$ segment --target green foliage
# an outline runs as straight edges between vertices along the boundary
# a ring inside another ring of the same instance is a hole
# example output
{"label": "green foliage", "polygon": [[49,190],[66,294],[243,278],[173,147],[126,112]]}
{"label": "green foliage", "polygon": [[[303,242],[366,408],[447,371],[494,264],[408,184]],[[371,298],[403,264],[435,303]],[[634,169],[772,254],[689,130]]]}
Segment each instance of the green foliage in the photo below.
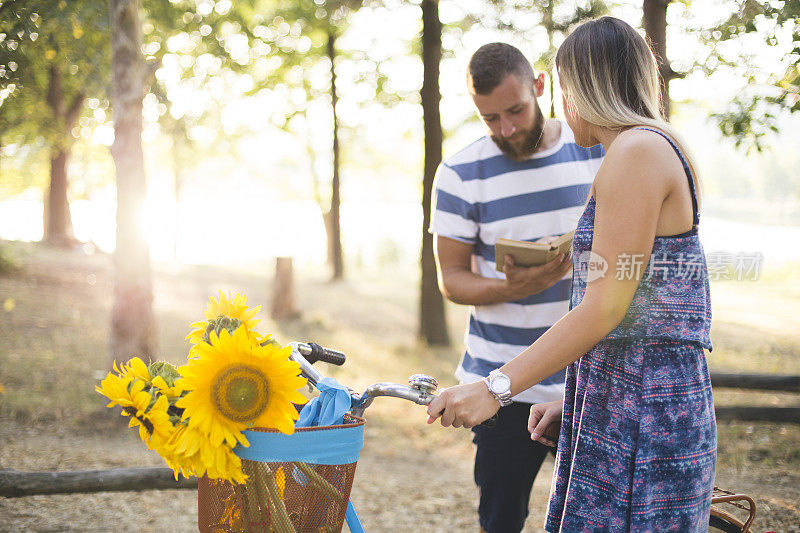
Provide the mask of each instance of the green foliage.
{"label": "green foliage", "polygon": [[[349,16],[362,5],[361,0],[319,1],[254,0],[215,5],[213,9],[200,9],[194,0],[151,0],[144,3],[147,15],[143,28],[145,56],[155,75],[150,91],[157,99],[158,121],[162,131],[172,139],[172,156],[177,175],[196,164],[196,154],[200,149],[228,153],[233,149],[233,139],[251,132],[246,126],[223,121],[225,106],[233,99],[259,98],[267,92],[277,96],[275,106],[264,122],[295,134],[299,133],[289,125],[294,116],[305,114],[310,102],[329,99],[330,66],[326,64],[328,33],[338,35],[346,29]],[[202,105],[188,105],[182,96],[189,89],[196,99],[206,98]],[[380,89],[386,81],[379,75],[374,82],[378,94],[387,94]],[[365,77],[378,72],[378,68],[365,68]],[[207,134],[204,139],[193,133],[201,129]]]}
{"label": "green foliage", "polygon": [[[47,187],[47,153],[51,147],[71,148],[76,137],[89,138],[97,126],[106,125],[111,119],[109,96],[110,42],[107,0],[0,0],[0,145],[4,147],[2,194],[15,194],[30,186]],[[145,110],[152,119],[154,109],[161,129],[173,140],[172,155],[177,172],[187,172],[195,163],[200,141],[207,142],[203,149],[227,150],[229,143],[218,141],[218,132],[224,132],[223,141],[233,139],[238,133],[222,127],[221,120],[225,99],[243,95],[220,85],[238,83],[240,75],[251,75],[264,70],[259,61],[273,45],[255,35],[261,32],[280,38],[277,32],[269,32],[260,13],[272,9],[273,2],[266,0],[242,0],[229,4],[200,3],[194,0],[142,0],[143,52],[149,74]],[[187,87],[195,95],[202,93],[210,96],[199,107],[195,97],[187,104],[185,96]],[[190,133],[198,127],[215,135],[211,138],[199,139]],[[53,86],[60,83],[62,97],[53,102]],[[102,183],[113,175],[113,169],[104,165]],[[273,77],[259,80],[262,85],[276,82]],[[84,191],[92,186],[87,182],[77,186]],[[74,182],[69,193],[74,196],[76,186]]]}
{"label": "green foliage", "polygon": [[38,138],[44,138],[47,145],[65,147],[70,143],[67,119],[70,111],[82,105],[85,98],[102,96],[106,91],[109,59],[109,42],[107,2],[100,0],[49,1],[45,0],[11,0],[0,3],[0,126],[4,143],[16,142],[29,143]]}
{"label": "green foliage", "polygon": [[2,171],[0,182],[0,198],[8,198],[21,193],[31,187],[46,189],[49,179],[50,163],[48,147],[40,141],[24,144],[17,144],[6,148],[0,160],[0,167]]}
{"label": "green foliage", "polygon": [[759,152],[763,150],[763,136],[770,131],[776,133],[780,130],[776,124],[778,103],[777,98],[773,96],[755,95],[746,96],[740,95],[731,102],[727,110],[717,113],[712,113],[711,117],[716,120],[720,130],[724,136],[732,138],[737,148],[755,149]]}
{"label": "green foliage", "polygon": [[[731,103],[728,110],[714,115],[723,134],[733,139],[737,147],[759,151],[763,149],[763,138],[766,133],[779,131],[778,117],[782,114],[800,112],[800,0],[786,0],[779,2],[768,0],[733,0],[737,9],[727,18],[714,27],[703,30],[700,37],[712,47],[712,52],[703,65],[706,72],[711,73],[724,67],[747,66],[748,86]],[[789,52],[783,56],[781,72],[766,72],[761,65],[754,64],[746,54],[730,58],[724,51],[723,43],[744,39],[749,34],[757,34],[767,47],[790,47]]]}
{"label": "green foliage", "polygon": [[[280,65],[252,92],[273,87],[277,80],[289,87],[301,89],[307,98],[289,102],[284,109],[284,120],[281,125],[289,123],[292,117],[305,112],[310,102],[319,99],[330,99],[330,61],[328,45],[330,35],[336,40],[348,29],[352,15],[361,8],[371,5],[360,0],[306,0],[299,2],[288,0],[281,0],[275,4],[268,17],[272,19],[268,28],[272,29],[273,34],[284,35],[283,39],[276,40],[270,55],[270,61]],[[345,49],[337,42],[334,53],[336,63],[347,62],[354,73],[353,78],[345,81],[358,87],[358,105],[372,102],[390,106],[402,101],[418,101],[418,92],[400,91],[393,89],[387,75],[380,65],[385,58],[374,57],[366,50],[355,50]]]}
{"label": "green foliage", "polygon": [[[557,0],[536,0],[532,2],[523,0],[489,0],[494,11],[489,17],[483,16],[476,20],[485,25],[492,25],[498,29],[510,31],[522,35],[528,35],[539,28],[543,29],[548,35],[549,47],[533,60],[539,70],[552,71],[556,48],[553,40],[556,35],[565,36],[577,24],[585,20],[608,14],[608,8],[604,0],[590,0],[580,3]],[[518,13],[535,11],[538,16],[519,20]]]}

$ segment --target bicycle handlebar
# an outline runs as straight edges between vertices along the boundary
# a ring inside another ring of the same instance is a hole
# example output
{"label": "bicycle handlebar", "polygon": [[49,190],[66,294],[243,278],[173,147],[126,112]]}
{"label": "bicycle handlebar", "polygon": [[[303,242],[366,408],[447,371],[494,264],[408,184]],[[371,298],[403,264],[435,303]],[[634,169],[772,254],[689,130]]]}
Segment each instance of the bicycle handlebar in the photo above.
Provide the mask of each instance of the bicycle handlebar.
{"label": "bicycle handlebar", "polygon": [[[361,395],[350,389],[351,403],[351,412],[357,416],[362,416],[366,408],[370,406],[375,397],[382,396],[389,396],[401,398],[422,405],[428,405],[437,396],[436,391],[438,384],[436,379],[425,374],[414,374],[409,379],[409,385],[386,382],[376,383],[369,386]],[[315,387],[325,376],[311,365],[318,360],[341,366],[345,361],[347,357],[341,352],[323,347],[315,343],[292,342],[288,344],[293,348],[289,359],[299,363],[302,375]],[[490,427],[496,424],[497,415],[481,423]]]}
{"label": "bicycle handlebar", "polygon": [[298,343],[297,347],[299,351],[311,365],[318,361],[321,361],[335,365],[340,366],[345,363],[346,357],[343,353],[329,348],[323,347],[315,343]]}
{"label": "bicycle handlebar", "polygon": [[301,352],[312,349],[307,344],[298,342],[290,342],[289,344],[292,348],[289,358],[293,361],[297,362],[300,366],[301,375],[307,379],[309,383],[315,387],[324,377],[319,371],[315,369],[309,361],[305,357]]}

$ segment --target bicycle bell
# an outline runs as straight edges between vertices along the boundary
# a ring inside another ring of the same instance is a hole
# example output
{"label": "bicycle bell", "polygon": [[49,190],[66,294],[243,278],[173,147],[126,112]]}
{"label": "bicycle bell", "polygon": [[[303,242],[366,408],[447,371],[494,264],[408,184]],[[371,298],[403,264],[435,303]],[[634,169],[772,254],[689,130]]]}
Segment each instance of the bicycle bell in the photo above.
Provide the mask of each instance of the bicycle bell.
{"label": "bicycle bell", "polygon": [[425,374],[415,374],[410,376],[408,381],[410,386],[414,389],[423,392],[430,394],[434,394],[437,390],[438,384],[437,380],[432,376]]}

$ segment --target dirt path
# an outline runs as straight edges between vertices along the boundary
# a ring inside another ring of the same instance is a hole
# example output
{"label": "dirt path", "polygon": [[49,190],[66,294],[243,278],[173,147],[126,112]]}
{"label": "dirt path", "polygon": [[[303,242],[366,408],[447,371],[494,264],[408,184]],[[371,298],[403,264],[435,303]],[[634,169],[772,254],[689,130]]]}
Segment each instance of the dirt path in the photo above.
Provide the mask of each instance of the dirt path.
{"label": "dirt path", "polygon": [[[106,367],[107,332],[112,284],[111,258],[82,256],[45,249],[32,252],[23,271],[0,277],[0,296],[15,300],[14,312],[6,311],[0,322],[0,409],[0,467],[26,471],[54,471],[164,465],[159,456],[147,451],[132,431],[94,415],[103,403],[92,389]],[[369,408],[366,445],[358,466],[353,498],[368,531],[476,531],[476,493],[471,474],[472,449],[469,432],[423,425],[421,407],[387,399]],[[452,370],[462,350],[457,340],[451,349],[437,350],[416,345],[413,338],[416,321],[416,283],[412,276],[364,272],[343,283],[329,284],[322,276],[298,272],[297,298],[303,309],[302,320],[278,323],[265,318],[258,330],[274,333],[279,340],[312,340],[347,352],[346,367],[325,369],[343,383],[359,389],[375,381],[404,381],[411,373],[424,372],[439,377],[444,386],[452,384]],[[187,490],[62,495],[0,500],[0,532],[115,532],[119,531],[180,532],[196,531],[196,492]],[[800,427],[789,425],[720,423],[717,485],[754,495],[760,507],[754,532],[800,533]],[[155,288],[161,353],[172,362],[185,362],[187,325],[200,317],[207,297],[220,289],[246,292],[251,305],[268,304],[270,283],[266,265],[259,270],[155,265]],[[717,314],[712,365],[728,370],[798,373],[800,339],[788,329],[782,337],[750,324],[751,318]],[[541,531],[553,463],[547,462],[536,482],[526,533]],[[715,398],[724,403],[766,402],[777,405],[797,403],[797,397],[724,391]],[[463,308],[447,308],[454,338],[459,338],[464,322]],[[798,297],[787,293],[785,309],[796,309]],[[715,287],[718,302],[726,303],[724,286]],[[739,299],[743,287],[730,292]]]}
{"label": "dirt path", "polygon": [[[379,430],[368,430],[366,446],[359,461],[352,497],[366,530],[371,532],[408,531],[445,532],[474,530],[477,519],[475,508],[476,492],[471,477],[469,436],[465,433],[463,443],[449,446],[446,453],[398,442],[384,443]],[[0,500],[0,531],[31,532],[111,532],[122,531],[159,532],[191,532],[197,530],[197,499],[195,490],[156,491],[53,495]],[[91,430],[81,435],[77,430],[60,427],[28,426],[4,422],[0,430],[0,441],[6,443],[0,450],[0,466],[25,471],[96,469],[137,466],[164,466],[159,457],[147,451],[131,433],[113,427],[107,430]],[[551,460],[544,467],[535,488],[535,507],[526,532],[543,531],[533,525],[542,523],[542,514],[552,468]]]}
{"label": "dirt path", "polygon": [[[352,496],[367,532],[419,531],[434,532],[474,531],[477,518],[475,507],[477,494],[471,478],[471,445],[465,429],[455,438],[447,438],[446,444],[414,435],[400,438],[396,431],[387,428],[379,415],[379,422],[368,428],[365,446],[359,462]],[[30,532],[110,532],[123,531],[160,532],[189,532],[197,530],[197,507],[196,490],[173,490],[39,496],[0,500],[0,531]],[[145,449],[131,431],[105,424],[82,431],[76,427],[19,424],[5,420],[0,427],[0,466],[25,471],[99,469],[138,466],[164,466],[159,457]],[[757,496],[760,511],[754,532],[770,531],[792,533],[800,532],[800,475],[796,472],[753,470],[743,473],[724,471],[717,475],[717,484]],[[524,532],[541,532],[553,463],[548,458],[535,484],[530,516]],[[434,433],[444,430],[429,428]]]}

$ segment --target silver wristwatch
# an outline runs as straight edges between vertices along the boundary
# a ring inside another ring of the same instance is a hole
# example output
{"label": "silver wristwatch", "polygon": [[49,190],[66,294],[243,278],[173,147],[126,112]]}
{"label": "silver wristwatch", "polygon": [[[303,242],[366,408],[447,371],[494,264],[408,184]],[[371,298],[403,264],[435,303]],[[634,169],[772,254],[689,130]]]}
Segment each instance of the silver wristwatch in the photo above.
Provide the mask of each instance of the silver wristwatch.
{"label": "silver wristwatch", "polygon": [[502,408],[512,403],[511,386],[511,381],[509,377],[498,369],[490,372],[488,376],[483,378],[484,383],[486,384],[490,392],[500,404]]}

